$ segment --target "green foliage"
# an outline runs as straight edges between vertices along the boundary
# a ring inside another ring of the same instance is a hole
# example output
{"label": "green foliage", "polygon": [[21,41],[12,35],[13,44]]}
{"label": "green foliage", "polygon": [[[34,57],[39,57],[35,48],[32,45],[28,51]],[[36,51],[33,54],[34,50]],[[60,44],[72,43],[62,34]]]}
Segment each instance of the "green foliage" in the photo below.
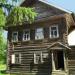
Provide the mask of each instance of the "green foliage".
{"label": "green foliage", "polygon": [[6,21],[2,8],[0,8],[0,27],[3,27],[4,26]]}
{"label": "green foliage", "polygon": [[[6,59],[6,51],[7,47],[5,38],[3,38],[3,32],[4,32],[2,28],[0,28],[0,63],[4,63],[5,63]],[[1,61],[2,61],[3,62],[1,62]]]}
{"label": "green foliage", "polygon": [[7,1],[5,0],[0,0],[1,3],[5,3]]}
{"label": "green foliage", "polygon": [[27,22],[32,23],[37,15],[37,14],[33,9],[33,8],[19,7],[15,7],[11,12],[10,14],[7,18],[7,25],[13,25],[11,26],[16,25],[22,25],[22,23]]}

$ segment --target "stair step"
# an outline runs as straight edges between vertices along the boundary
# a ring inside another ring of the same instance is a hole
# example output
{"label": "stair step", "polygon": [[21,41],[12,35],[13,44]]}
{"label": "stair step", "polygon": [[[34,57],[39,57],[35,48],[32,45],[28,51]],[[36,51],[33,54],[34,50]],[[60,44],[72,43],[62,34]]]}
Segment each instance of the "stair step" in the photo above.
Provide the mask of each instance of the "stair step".
{"label": "stair step", "polygon": [[52,75],[68,75],[64,72],[52,72]]}

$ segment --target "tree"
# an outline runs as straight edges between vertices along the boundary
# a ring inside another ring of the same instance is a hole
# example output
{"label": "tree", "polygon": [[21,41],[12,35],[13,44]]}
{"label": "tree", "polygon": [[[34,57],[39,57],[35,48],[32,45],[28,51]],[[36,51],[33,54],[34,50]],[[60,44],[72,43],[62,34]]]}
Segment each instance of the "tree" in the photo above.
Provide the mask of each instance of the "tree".
{"label": "tree", "polygon": [[7,21],[7,25],[10,26],[18,25],[22,25],[22,23],[29,22],[27,23],[32,23],[37,15],[37,14],[33,9],[33,8],[19,7],[15,7],[11,12],[7,18],[8,18]]}
{"label": "tree", "polygon": [[3,32],[4,32],[2,28],[0,28],[0,64],[3,63],[7,62],[6,61],[6,51],[7,47],[5,38],[3,36]]}
{"label": "tree", "polygon": [[[5,59],[6,55],[5,57],[6,53],[6,49],[7,47],[6,42],[3,37],[3,27],[7,26],[6,25],[7,22],[7,25],[18,25],[16,24],[23,25],[21,24],[25,22],[32,23],[37,15],[37,14],[33,9],[33,8],[20,7],[11,5],[6,3],[8,1],[6,0],[0,0],[0,60],[5,61],[6,57]],[[2,8],[3,7],[4,7],[8,9],[11,9],[12,6],[13,9],[9,15],[10,16],[6,16],[3,11]],[[12,5],[14,1],[16,2],[19,0],[12,0]],[[6,19],[7,17],[7,21]]]}
{"label": "tree", "polygon": [[0,8],[0,28],[2,28],[5,24],[6,21],[2,8]]}

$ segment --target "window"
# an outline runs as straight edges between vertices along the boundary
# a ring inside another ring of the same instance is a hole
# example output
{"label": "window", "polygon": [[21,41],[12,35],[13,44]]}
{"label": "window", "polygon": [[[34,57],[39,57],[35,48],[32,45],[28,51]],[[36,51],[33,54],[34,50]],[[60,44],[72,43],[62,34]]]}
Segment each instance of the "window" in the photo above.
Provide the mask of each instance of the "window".
{"label": "window", "polygon": [[20,64],[21,62],[21,54],[12,54],[11,57],[11,63],[14,64]]}
{"label": "window", "polygon": [[42,54],[43,62],[46,62],[48,58],[48,53],[44,53]]}
{"label": "window", "polygon": [[35,52],[37,53],[34,53],[34,64],[38,64],[43,63],[48,59],[48,53],[39,52]]}
{"label": "window", "polygon": [[59,37],[58,26],[57,25],[55,26],[51,26],[50,29],[50,38],[58,38]]}
{"label": "window", "polygon": [[23,35],[23,40],[25,41],[30,40],[30,30],[24,30]]}
{"label": "window", "polygon": [[43,39],[44,37],[43,32],[43,28],[37,28],[35,31],[35,37],[36,41],[38,39]]}
{"label": "window", "polygon": [[12,38],[13,42],[19,41],[18,40],[18,32],[13,32],[12,34]]}
{"label": "window", "polygon": [[43,52],[36,52],[38,53],[34,53],[34,64],[39,64],[43,62],[42,53]]}
{"label": "window", "polygon": [[64,70],[64,56],[63,51],[55,51],[57,52],[53,52],[53,60],[52,64],[54,61],[55,69],[56,70]]}

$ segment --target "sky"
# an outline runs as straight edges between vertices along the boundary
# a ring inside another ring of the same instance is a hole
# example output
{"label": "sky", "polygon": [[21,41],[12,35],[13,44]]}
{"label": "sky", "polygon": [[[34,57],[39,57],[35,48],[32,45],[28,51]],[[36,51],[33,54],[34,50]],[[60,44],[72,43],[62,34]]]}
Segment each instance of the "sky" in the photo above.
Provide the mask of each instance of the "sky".
{"label": "sky", "polygon": [[71,11],[75,12],[75,0],[48,0],[49,2],[54,4],[58,6],[68,10]]}
{"label": "sky", "polygon": [[[49,2],[57,6],[65,9],[72,12],[75,12],[75,0],[46,0]],[[69,33],[68,40],[69,45],[75,45],[75,29],[70,35]],[[7,36],[7,32],[4,32],[4,36],[6,37]],[[9,0],[9,1],[10,1],[11,0]]]}

